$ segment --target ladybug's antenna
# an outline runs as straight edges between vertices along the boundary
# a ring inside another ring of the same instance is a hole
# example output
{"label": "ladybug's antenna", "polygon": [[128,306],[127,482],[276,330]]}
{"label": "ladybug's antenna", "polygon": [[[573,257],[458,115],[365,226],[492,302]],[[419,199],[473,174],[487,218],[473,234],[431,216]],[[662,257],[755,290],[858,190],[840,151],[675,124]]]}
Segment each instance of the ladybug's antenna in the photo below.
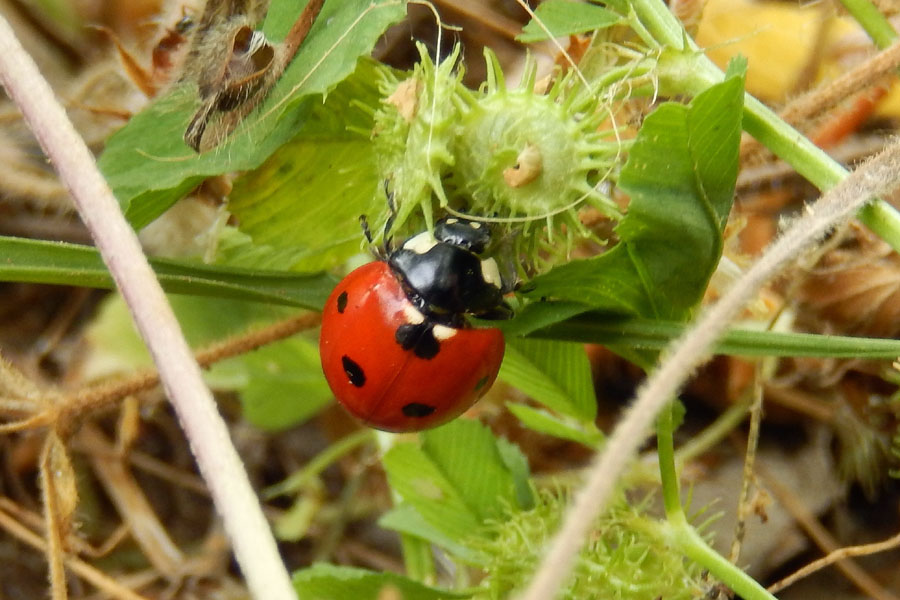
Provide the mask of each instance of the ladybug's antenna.
{"label": "ladybug's antenna", "polygon": [[[388,234],[391,229],[397,215],[396,206],[393,199],[393,194],[389,188],[389,181],[385,179],[384,188],[388,203],[389,213],[384,226],[382,243],[379,248],[370,248],[373,254],[378,258],[384,260],[391,254],[391,238]],[[359,220],[364,236],[371,247],[374,243],[373,237],[368,222],[367,216],[364,214],[359,216]]]}
{"label": "ladybug's antenna", "polygon": [[373,242],[373,238],[369,226],[367,216],[364,214],[360,215],[358,219],[364,235],[367,241],[371,245]]}
{"label": "ladybug's antenna", "polygon": [[397,208],[394,199],[394,194],[390,187],[389,179],[384,181],[384,189],[387,200],[389,212],[388,218],[386,220],[383,235],[384,242],[386,246],[390,244],[390,237],[388,236],[397,215]]}

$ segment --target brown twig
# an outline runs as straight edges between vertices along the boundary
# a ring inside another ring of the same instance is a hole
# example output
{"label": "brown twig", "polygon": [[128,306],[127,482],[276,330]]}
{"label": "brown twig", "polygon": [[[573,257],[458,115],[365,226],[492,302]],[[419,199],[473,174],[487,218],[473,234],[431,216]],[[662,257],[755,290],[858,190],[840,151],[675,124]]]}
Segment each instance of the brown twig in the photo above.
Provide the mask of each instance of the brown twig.
{"label": "brown twig", "polygon": [[866,556],[900,547],[900,532],[883,541],[869,544],[845,547],[834,550],[825,556],[812,562],[767,588],[770,593],[777,593],[799,580],[807,577],[817,571],[851,557]]}
{"label": "brown twig", "polygon": [[[152,389],[160,383],[159,373],[154,370],[148,370],[128,377],[127,379],[107,382],[86,388],[59,403],[55,418],[50,420],[57,422],[57,428],[65,437],[75,429],[80,421],[88,415],[111,408],[125,397]],[[211,345],[198,351],[194,357],[201,367],[206,368],[220,361],[244,354],[313,327],[318,323],[320,316],[315,313],[304,313]]]}
{"label": "brown twig", "polygon": [[307,4],[300,15],[292,26],[283,43],[282,48],[282,58],[283,64],[280,69],[283,71],[293,58],[309,32],[324,3],[324,0],[310,0]]}
{"label": "brown twig", "polygon": [[[94,472],[122,519],[127,524],[133,539],[138,544],[147,560],[161,573],[167,576],[178,576],[185,563],[185,557],[176,544],[169,536],[143,492],[125,465],[125,458],[121,456],[114,456],[107,453],[91,452],[89,456]],[[88,425],[80,429],[79,436],[84,444],[93,447],[109,445],[106,437],[96,425]]]}
{"label": "brown twig", "polygon": [[68,519],[61,514],[66,510],[61,505],[61,497],[65,492],[57,486],[58,480],[56,470],[52,464],[60,451],[61,443],[55,433],[49,433],[45,439],[40,460],[40,479],[46,529],[45,533],[46,541],[45,553],[49,567],[49,575],[52,600],[64,600],[68,597],[64,564],[64,557],[65,551],[63,539],[67,533],[65,523]]}
{"label": "brown twig", "polygon": [[[149,600],[145,597],[140,595],[125,587],[95,568],[76,557],[66,555],[65,560],[67,567],[84,580],[110,596],[119,600]],[[16,519],[0,509],[0,527],[21,541],[38,550],[46,552],[47,546],[40,536],[31,531]]]}
{"label": "brown twig", "polygon": [[[758,473],[765,485],[796,520],[799,525],[822,550],[832,554],[838,550],[838,543],[809,510],[805,504],[784,486],[773,476],[760,467]],[[870,598],[877,600],[898,600],[897,596],[887,590],[876,581],[851,558],[852,554],[840,556],[832,561],[844,573],[847,578]]]}
{"label": "brown twig", "polygon": [[750,493],[754,476],[763,408],[763,394],[762,371],[760,361],[757,361],[754,366],[754,374],[752,394],[752,401],[750,409],[750,426],[745,446],[745,457],[742,474],[734,537],[730,551],[729,560],[733,563],[737,564],[740,557],[741,546],[744,538],[747,517],[752,511]]}

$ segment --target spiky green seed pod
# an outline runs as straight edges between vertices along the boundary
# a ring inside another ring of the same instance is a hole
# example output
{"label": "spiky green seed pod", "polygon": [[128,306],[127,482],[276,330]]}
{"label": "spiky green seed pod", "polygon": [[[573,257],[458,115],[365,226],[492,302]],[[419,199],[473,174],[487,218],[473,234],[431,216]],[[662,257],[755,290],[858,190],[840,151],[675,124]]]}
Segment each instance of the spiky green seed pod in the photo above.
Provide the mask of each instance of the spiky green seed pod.
{"label": "spiky green seed pod", "polygon": [[590,95],[576,92],[572,75],[558,78],[547,93],[535,93],[536,65],[530,58],[526,61],[522,81],[518,87],[508,90],[495,55],[486,48],[487,80],[480,92],[460,94],[465,101],[461,109],[462,117],[452,147],[456,160],[450,181],[458,195],[468,199],[471,213],[500,217],[500,221],[524,223],[536,221],[547,225],[546,234],[550,237],[562,222],[568,231],[585,233],[578,217],[577,210],[588,202],[612,218],[620,216],[617,208],[599,189],[599,183],[614,165],[619,151],[619,142],[606,140],[599,130],[604,117],[601,108]]}
{"label": "spiky green seed pod", "polygon": [[496,55],[486,50],[488,79],[478,92],[465,89],[455,68],[459,48],[436,67],[420,45],[422,59],[410,78],[401,82],[391,76],[382,84],[387,99],[376,115],[376,142],[381,172],[388,183],[398,210],[394,227],[405,233],[432,226],[436,212],[464,212],[471,218],[495,222],[498,237],[516,238],[517,260],[533,264],[539,251],[553,244],[560,231],[565,233],[565,251],[570,250],[574,239],[591,235],[579,219],[579,210],[589,204],[614,219],[621,215],[602,189],[603,182],[618,166],[620,144],[612,133],[599,130],[606,117],[605,107],[571,75],[558,78],[547,93],[535,92],[537,67],[531,58],[526,61],[522,83],[508,91]]}
{"label": "spiky green seed pod", "polygon": [[381,85],[386,97],[381,109],[375,115],[375,145],[380,169],[396,204],[397,214],[394,225],[398,229],[405,225],[415,207],[420,207],[420,219],[413,219],[411,232],[421,227],[421,220],[430,229],[433,225],[433,197],[437,198],[441,207],[448,203],[441,179],[453,168],[455,158],[450,149],[459,117],[457,103],[453,101],[463,87],[461,83],[462,72],[455,72],[459,51],[459,46],[438,66],[430,60],[424,47],[420,44],[419,49],[422,59],[408,79],[401,82],[388,73]]}
{"label": "spiky green seed pod", "polygon": [[[671,542],[670,524],[648,514],[646,505],[631,505],[621,496],[607,512],[598,518],[589,541],[580,552],[571,576],[558,597],[573,600],[592,598],[635,600],[662,598],[669,600],[689,600],[700,597],[711,584],[706,580],[701,566],[680,554]],[[568,506],[565,494],[560,495],[542,489],[536,496],[536,507],[526,511],[511,510],[507,518],[490,522],[484,532],[470,544],[479,554],[486,577],[481,583],[482,592],[474,596],[479,600],[510,597],[530,580],[548,542],[559,525],[560,518]]]}

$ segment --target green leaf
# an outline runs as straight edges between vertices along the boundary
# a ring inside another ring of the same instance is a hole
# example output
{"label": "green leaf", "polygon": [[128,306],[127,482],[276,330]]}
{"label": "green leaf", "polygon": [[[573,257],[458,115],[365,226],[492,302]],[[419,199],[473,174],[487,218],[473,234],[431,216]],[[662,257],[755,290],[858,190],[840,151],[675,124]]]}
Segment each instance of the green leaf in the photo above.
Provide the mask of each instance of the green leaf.
{"label": "green leaf", "polygon": [[527,458],[518,446],[504,438],[496,438],[497,448],[503,462],[513,479],[518,507],[523,510],[529,510],[534,507],[535,499],[530,479],[530,469]]}
{"label": "green leaf", "polygon": [[281,430],[307,420],[332,401],[333,395],[321,370],[317,343],[303,336],[295,336],[289,339],[266,346],[239,358],[245,371],[245,384],[238,387],[245,417],[252,424],[260,428],[270,430]]}
{"label": "green leaf", "polygon": [[736,76],[710,88],[695,98],[689,106],[667,102],[646,118],[620,177],[619,186],[631,195],[628,213],[616,229],[621,242],[613,249],[597,257],[560,266],[533,280],[528,297],[578,301],[605,312],[624,313],[669,320],[684,320],[700,300],[721,253],[723,228],[730,210],[737,170],[743,96],[743,79]]}
{"label": "green leaf", "polygon": [[589,305],[578,302],[566,301],[538,301],[527,304],[521,309],[517,311],[514,318],[506,321],[494,321],[489,324],[502,330],[507,337],[516,336],[522,337],[536,331],[591,310]]}
{"label": "green leaf", "polygon": [[438,546],[457,557],[469,563],[477,563],[482,557],[467,546],[458,542],[456,538],[447,535],[440,529],[432,525],[418,512],[414,506],[408,503],[402,503],[381,516],[378,520],[379,526],[421,539]]}
{"label": "green leaf", "polygon": [[499,376],[504,381],[525,393],[535,400],[560,413],[588,422],[593,422],[596,415],[596,400],[594,395],[589,362],[581,345],[547,340],[513,338],[508,340],[506,352]]}
{"label": "green leaf", "polygon": [[467,505],[460,490],[446,476],[435,462],[417,445],[409,443],[400,443],[393,446],[384,456],[382,460],[391,488],[416,509],[428,523],[452,539],[461,540],[476,530],[480,522],[474,510]]}
{"label": "green leaf", "polygon": [[[207,265],[185,260],[149,259],[162,286],[167,292],[257,301],[320,310],[338,280],[329,274],[305,275],[276,271]],[[42,283],[111,289],[115,286],[97,250],[88,246],[0,236],[0,281],[12,281]]]}
{"label": "green leaf", "polygon": [[[498,517],[510,506],[519,506],[522,464],[511,457],[509,447],[501,450],[491,431],[479,422],[466,419],[458,419],[448,424],[421,434],[422,447],[409,443],[398,443],[384,455],[383,464],[392,488],[421,515],[427,524],[444,535],[459,542],[474,534],[486,519]],[[514,470],[507,465],[511,460]]]}
{"label": "green leaf", "polygon": [[377,193],[383,184],[378,178],[370,135],[374,125],[371,114],[361,109],[359,105],[377,106],[380,96],[377,86],[380,68],[372,61],[362,59],[356,72],[329,93],[324,104],[311,110],[309,124],[296,137],[281,148],[259,168],[238,179],[230,196],[228,208],[238,218],[240,230],[251,236],[255,244],[263,244],[278,250],[291,248],[292,256],[285,268],[310,272],[332,267],[359,252],[362,235],[358,216],[384,210],[383,197]]}
{"label": "green leaf", "polygon": [[599,6],[570,0],[547,0],[539,5],[535,12],[535,18],[524,27],[522,33],[515,38],[519,41],[528,43],[606,28],[621,22],[621,18],[613,12]]}
{"label": "green leaf", "polygon": [[466,419],[456,419],[448,424],[422,433],[422,448],[460,492],[463,499],[481,521],[499,516],[505,505],[517,505],[516,480],[498,446],[498,441],[487,427],[480,422]]}
{"label": "green leaf", "polygon": [[308,568],[293,572],[293,584],[299,600],[336,600],[340,599],[367,600],[377,600],[397,597],[406,600],[441,600],[449,598],[466,598],[471,597],[470,593],[457,592],[429,587],[398,574],[371,571],[353,567],[339,566],[323,563],[318,563]]}
{"label": "green leaf", "polygon": [[[338,279],[326,274],[307,275],[206,265],[178,260],[150,259],[158,277],[167,292],[256,301],[319,310]],[[503,322],[491,322],[503,328],[507,336],[530,334],[538,337],[575,342],[626,345],[641,349],[660,350],[683,331],[683,326],[676,322],[626,318],[596,312],[586,313],[586,306],[575,303],[547,302],[530,304],[523,313],[529,320],[518,324],[519,316],[511,321],[511,329]],[[28,282],[112,289],[113,283],[97,251],[87,246],[0,236],[0,281]],[[748,356],[803,356],[829,358],[894,358],[900,354],[900,340],[732,329],[717,345],[714,353]]]}
{"label": "green leaf", "polygon": [[[353,71],[359,57],[370,52],[375,42],[388,26],[405,17],[405,0],[332,0],[327,2],[294,59],[262,104],[243,121],[233,134],[219,146],[197,155],[183,141],[182,136],[196,108],[196,85],[181,85],[137,115],[123,128],[109,139],[99,164],[131,224],[136,228],[143,227],[207,177],[233,171],[253,169],[303,128],[316,100],[312,96],[326,93]],[[294,0],[273,0],[263,30],[272,40],[283,36],[305,4]]]}
{"label": "green leaf", "polygon": [[574,419],[557,416],[546,411],[523,404],[509,402],[506,407],[529,429],[555,437],[580,443],[591,448],[596,448],[605,438],[602,432],[592,424],[575,421]]}

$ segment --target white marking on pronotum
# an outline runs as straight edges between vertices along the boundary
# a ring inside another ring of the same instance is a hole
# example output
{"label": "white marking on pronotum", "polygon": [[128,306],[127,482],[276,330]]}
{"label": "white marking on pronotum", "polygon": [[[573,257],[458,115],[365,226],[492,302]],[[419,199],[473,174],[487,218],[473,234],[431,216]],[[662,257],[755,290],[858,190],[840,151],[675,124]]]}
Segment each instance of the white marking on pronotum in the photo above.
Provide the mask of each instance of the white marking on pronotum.
{"label": "white marking on pronotum", "polygon": [[481,228],[481,223],[473,221],[468,223],[471,228],[476,229],[476,230]]}
{"label": "white marking on pronotum", "polygon": [[458,330],[444,325],[436,324],[433,328],[433,334],[436,340],[440,341],[444,341],[451,338],[456,335]]}
{"label": "white marking on pronotum", "polygon": [[411,324],[416,325],[420,324],[425,321],[424,315],[419,311],[411,304],[406,304],[403,309],[404,316],[407,322]]}
{"label": "white marking on pronotum", "polygon": [[430,232],[423,232],[411,238],[404,243],[403,248],[414,252],[417,254],[425,254],[438,243],[437,241]]}
{"label": "white marking on pronotum", "polygon": [[495,286],[498,288],[502,289],[502,280],[497,263],[492,257],[481,261],[482,274],[483,278],[486,282]]}

